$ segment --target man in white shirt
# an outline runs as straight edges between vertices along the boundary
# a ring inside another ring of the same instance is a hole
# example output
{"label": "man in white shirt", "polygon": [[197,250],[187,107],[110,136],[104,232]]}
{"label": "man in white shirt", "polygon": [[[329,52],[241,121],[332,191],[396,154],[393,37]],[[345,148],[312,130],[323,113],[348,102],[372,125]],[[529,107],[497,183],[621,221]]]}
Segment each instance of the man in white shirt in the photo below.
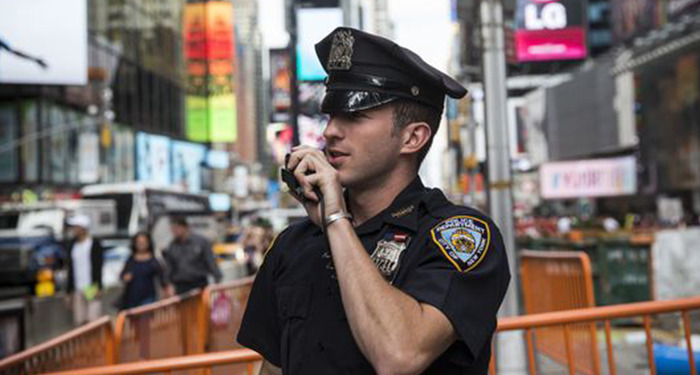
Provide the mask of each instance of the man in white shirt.
{"label": "man in white shirt", "polygon": [[71,217],[66,221],[73,235],[73,237],[66,247],[68,254],[68,292],[71,299],[74,323],[80,325],[99,318],[101,314],[101,301],[103,250],[99,242],[93,239],[89,234],[90,220],[88,216],[80,214]]}

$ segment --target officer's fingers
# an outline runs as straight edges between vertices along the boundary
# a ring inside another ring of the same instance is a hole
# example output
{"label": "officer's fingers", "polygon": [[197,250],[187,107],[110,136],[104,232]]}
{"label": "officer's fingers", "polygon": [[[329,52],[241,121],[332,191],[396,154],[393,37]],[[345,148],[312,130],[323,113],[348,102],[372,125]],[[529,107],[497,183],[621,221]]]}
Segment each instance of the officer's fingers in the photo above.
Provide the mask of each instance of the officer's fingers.
{"label": "officer's fingers", "polygon": [[320,202],[320,198],[314,190],[313,187],[320,186],[321,180],[321,176],[317,173],[304,176],[305,181],[312,187],[310,191],[305,190],[305,195],[310,199],[315,202]]}
{"label": "officer's fingers", "polygon": [[294,170],[298,165],[308,154],[314,150],[314,149],[308,146],[298,146],[293,148],[286,166],[289,170]]}
{"label": "officer's fingers", "polygon": [[313,185],[309,182],[307,174],[308,173],[312,175],[316,171],[312,161],[307,158],[303,158],[299,163],[294,170],[293,173],[295,177],[302,187],[304,191],[304,195],[308,198],[316,201],[317,199],[313,191]]}
{"label": "officer's fingers", "polygon": [[332,167],[325,157],[319,150],[317,150],[308,153],[303,157],[313,162],[315,172],[322,172],[329,171]]}

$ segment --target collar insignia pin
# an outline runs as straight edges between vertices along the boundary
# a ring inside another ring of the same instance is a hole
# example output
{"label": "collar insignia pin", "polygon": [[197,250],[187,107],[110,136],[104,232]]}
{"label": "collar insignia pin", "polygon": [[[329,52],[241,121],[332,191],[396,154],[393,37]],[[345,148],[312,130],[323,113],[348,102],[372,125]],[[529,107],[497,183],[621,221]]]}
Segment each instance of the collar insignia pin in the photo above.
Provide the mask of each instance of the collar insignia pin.
{"label": "collar insignia pin", "polygon": [[409,214],[414,211],[414,206],[412,205],[405,207],[391,214],[392,217],[397,218]]}

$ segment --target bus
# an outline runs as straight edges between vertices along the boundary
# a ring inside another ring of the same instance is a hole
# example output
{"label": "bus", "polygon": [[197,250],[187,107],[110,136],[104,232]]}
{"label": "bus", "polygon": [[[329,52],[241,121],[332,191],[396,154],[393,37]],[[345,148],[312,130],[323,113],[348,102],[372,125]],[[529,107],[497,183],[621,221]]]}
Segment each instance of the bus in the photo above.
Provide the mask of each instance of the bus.
{"label": "bus", "polygon": [[170,218],[174,216],[181,216],[185,217],[192,231],[207,238],[213,242],[217,239],[219,232],[216,217],[211,209],[208,196],[200,194],[189,193],[175,187],[158,185],[140,182],[130,182],[128,183],[103,184],[87,185],[81,189],[82,199],[112,200],[116,203],[117,221],[117,234],[111,243],[106,243],[106,246],[121,244],[133,237],[138,231],[146,231],[150,233],[153,239],[156,253],[160,252],[169,244],[172,239],[170,228]]}

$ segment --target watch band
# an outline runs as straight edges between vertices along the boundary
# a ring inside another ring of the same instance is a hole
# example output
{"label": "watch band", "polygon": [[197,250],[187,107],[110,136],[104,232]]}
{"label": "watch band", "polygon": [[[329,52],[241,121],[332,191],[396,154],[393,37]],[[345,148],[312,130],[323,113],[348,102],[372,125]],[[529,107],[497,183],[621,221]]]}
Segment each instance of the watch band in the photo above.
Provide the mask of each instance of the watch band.
{"label": "watch band", "polygon": [[332,214],[326,217],[325,218],[325,227],[327,227],[332,223],[338,220],[345,218],[351,221],[352,221],[353,217],[350,213],[344,211],[340,211]]}

